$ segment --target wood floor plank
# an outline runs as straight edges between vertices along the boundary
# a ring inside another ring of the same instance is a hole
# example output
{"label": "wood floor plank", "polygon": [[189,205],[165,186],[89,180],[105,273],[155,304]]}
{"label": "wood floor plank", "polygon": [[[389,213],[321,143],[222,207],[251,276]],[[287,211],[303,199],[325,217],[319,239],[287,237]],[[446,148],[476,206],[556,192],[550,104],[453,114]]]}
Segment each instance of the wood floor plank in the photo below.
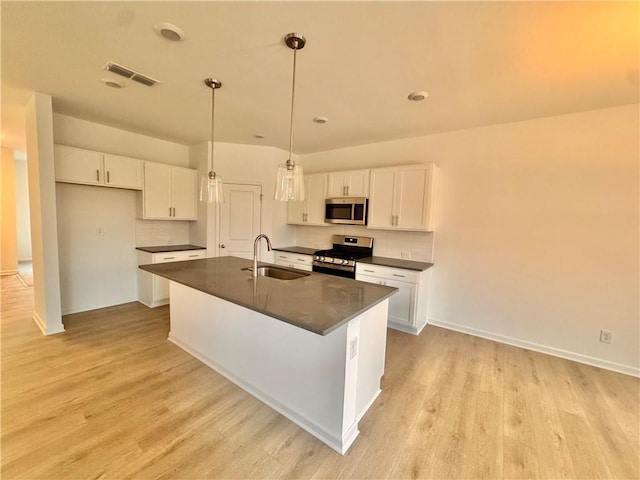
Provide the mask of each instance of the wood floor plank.
{"label": "wood floor plank", "polygon": [[1,475],[3,479],[191,479],[196,478],[249,479],[480,478],[484,479],[639,478],[640,383],[638,379],[431,326],[416,337],[389,329],[382,392],[359,424],[360,435],[344,457],[168,341],[169,307],[150,309],[136,302],[64,317],[65,333],[44,338],[32,320],[33,290],[12,277],[3,277],[1,285]]}

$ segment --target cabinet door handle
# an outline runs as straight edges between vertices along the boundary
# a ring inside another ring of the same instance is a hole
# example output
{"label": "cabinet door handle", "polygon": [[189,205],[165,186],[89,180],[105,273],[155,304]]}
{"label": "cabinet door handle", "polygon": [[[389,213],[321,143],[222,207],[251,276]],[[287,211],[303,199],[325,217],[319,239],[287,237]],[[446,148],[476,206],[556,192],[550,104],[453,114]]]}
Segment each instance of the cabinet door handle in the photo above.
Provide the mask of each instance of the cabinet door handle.
{"label": "cabinet door handle", "polygon": [[171,218],[172,214],[172,209],[173,208],[169,207],[169,215]]}
{"label": "cabinet door handle", "polygon": [[288,258],[286,256],[280,255],[279,254],[278,258],[284,259]]}
{"label": "cabinet door handle", "polygon": [[108,170],[106,173],[106,182],[109,183],[110,183],[110,173]]}
{"label": "cabinet door handle", "polygon": [[225,244],[221,244],[220,247],[220,248],[224,248],[222,249],[226,248]]}
{"label": "cabinet door handle", "polygon": [[98,168],[96,171],[96,177],[97,181],[100,181],[100,173]]}
{"label": "cabinet door handle", "polygon": [[403,278],[405,278],[405,275],[395,274],[393,274],[393,276]]}

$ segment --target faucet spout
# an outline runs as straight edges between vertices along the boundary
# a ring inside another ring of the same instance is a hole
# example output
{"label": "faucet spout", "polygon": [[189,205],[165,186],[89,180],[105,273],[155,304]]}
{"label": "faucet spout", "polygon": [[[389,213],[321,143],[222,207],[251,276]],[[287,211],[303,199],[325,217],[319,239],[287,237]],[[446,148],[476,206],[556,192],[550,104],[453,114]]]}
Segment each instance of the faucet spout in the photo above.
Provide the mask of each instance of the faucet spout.
{"label": "faucet spout", "polygon": [[264,234],[259,234],[254,241],[253,260],[252,277],[258,277],[258,267],[257,263],[258,249],[259,244],[261,239],[265,239],[267,243],[267,247],[268,251],[272,250],[271,242],[268,236]]}

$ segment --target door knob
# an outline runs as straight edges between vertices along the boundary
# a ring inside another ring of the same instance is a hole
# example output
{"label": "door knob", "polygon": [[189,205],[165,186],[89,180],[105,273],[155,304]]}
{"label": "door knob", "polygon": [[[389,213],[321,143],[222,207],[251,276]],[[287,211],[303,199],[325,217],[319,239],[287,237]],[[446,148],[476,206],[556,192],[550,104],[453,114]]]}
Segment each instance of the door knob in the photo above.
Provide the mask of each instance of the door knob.
{"label": "door knob", "polygon": [[226,247],[223,243],[222,245],[221,243],[220,248],[226,248]]}

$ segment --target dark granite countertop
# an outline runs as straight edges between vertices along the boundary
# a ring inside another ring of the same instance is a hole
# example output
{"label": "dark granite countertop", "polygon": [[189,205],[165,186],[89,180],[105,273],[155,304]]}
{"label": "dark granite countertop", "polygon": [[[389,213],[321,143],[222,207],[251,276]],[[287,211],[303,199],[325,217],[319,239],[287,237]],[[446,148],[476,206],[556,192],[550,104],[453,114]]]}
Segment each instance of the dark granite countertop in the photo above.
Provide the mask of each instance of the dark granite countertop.
{"label": "dark granite countertop", "polygon": [[433,266],[433,263],[422,262],[400,259],[374,256],[360,259],[356,262],[398,268],[417,271],[423,271]]}
{"label": "dark granite countertop", "polygon": [[198,250],[203,250],[207,248],[194,245],[187,244],[185,245],[174,245],[152,246],[136,247],[136,249],[142,251],[150,253],[162,253],[179,251]]}
{"label": "dark granite countertop", "polygon": [[299,247],[295,246],[288,246],[290,247],[273,248],[273,250],[277,251],[281,251],[285,252],[303,254],[308,255],[312,255],[317,251],[321,249],[317,248]]}
{"label": "dark granite countertop", "polygon": [[325,335],[397,292],[396,288],[317,273],[311,273],[307,276],[292,280],[280,280],[268,277],[251,278],[251,272],[241,269],[250,266],[251,261],[244,259],[230,256],[139,266],[142,269],[195,289],[321,335]]}

